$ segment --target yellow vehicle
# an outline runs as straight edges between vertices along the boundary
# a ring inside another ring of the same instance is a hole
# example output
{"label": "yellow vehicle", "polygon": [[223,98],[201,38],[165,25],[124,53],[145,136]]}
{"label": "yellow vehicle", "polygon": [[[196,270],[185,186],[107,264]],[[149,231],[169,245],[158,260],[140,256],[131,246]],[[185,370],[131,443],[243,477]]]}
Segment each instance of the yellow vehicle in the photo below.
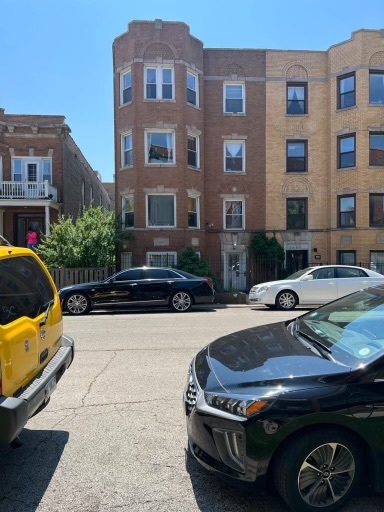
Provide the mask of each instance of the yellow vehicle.
{"label": "yellow vehicle", "polygon": [[[19,434],[29,419],[44,408],[61,377],[73,361],[74,354],[74,341],[63,333],[61,306],[55,285],[48,271],[42,261],[33,250],[5,245],[0,245],[0,442],[17,443]],[[7,243],[1,238],[0,244]]]}

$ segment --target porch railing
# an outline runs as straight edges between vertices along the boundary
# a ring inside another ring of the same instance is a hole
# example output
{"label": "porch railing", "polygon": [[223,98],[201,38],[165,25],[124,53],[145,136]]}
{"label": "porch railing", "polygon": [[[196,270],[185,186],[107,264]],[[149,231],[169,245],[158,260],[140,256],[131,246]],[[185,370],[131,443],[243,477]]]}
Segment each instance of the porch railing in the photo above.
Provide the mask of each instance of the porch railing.
{"label": "porch railing", "polygon": [[0,199],[51,199],[57,202],[57,189],[50,185],[48,181],[44,181],[40,182],[32,181],[17,182],[13,181],[2,181],[0,184]]}

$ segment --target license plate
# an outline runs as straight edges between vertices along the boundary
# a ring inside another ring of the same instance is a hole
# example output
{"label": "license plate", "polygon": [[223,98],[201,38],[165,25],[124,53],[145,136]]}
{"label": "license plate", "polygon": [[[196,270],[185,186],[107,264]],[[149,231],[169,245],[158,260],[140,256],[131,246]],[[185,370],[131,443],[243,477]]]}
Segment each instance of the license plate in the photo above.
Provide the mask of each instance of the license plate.
{"label": "license plate", "polygon": [[50,379],[45,387],[45,402],[47,402],[50,397],[52,393],[55,390],[56,386],[56,376],[55,376]]}

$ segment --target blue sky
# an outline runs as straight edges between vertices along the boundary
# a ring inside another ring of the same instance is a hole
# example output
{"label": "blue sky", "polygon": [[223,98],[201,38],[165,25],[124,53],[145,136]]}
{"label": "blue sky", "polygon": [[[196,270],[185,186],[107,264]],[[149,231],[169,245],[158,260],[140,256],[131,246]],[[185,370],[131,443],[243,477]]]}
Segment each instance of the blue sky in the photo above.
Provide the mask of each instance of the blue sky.
{"label": "blue sky", "polygon": [[0,0],[0,105],[7,113],[22,114],[56,114],[65,116],[75,141],[92,167],[100,172],[104,181],[112,181],[114,172],[112,62],[112,43],[116,37],[126,31],[128,23],[133,20],[153,20],[157,18],[172,21],[183,21],[189,25],[191,34],[203,41],[205,47],[292,49],[325,50],[334,44],[350,38],[351,32],[360,29],[384,29],[384,0],[243,0],[237,3],[225,0],[163,1],[143,0]]}

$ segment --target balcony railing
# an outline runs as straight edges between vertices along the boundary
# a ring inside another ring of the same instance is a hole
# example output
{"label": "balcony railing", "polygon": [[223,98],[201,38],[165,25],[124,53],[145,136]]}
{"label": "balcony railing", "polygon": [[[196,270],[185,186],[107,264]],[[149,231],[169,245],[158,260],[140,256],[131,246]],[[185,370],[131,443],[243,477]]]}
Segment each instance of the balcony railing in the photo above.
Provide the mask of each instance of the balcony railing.
{"label": "balcony railing", "polygon": [[49,199],[57,202],[57,189],[51,186],[48,181],[38,182],[26,182],[4,181],[0,183],[0,199],[29,199],[33,200],[40,199]]}

